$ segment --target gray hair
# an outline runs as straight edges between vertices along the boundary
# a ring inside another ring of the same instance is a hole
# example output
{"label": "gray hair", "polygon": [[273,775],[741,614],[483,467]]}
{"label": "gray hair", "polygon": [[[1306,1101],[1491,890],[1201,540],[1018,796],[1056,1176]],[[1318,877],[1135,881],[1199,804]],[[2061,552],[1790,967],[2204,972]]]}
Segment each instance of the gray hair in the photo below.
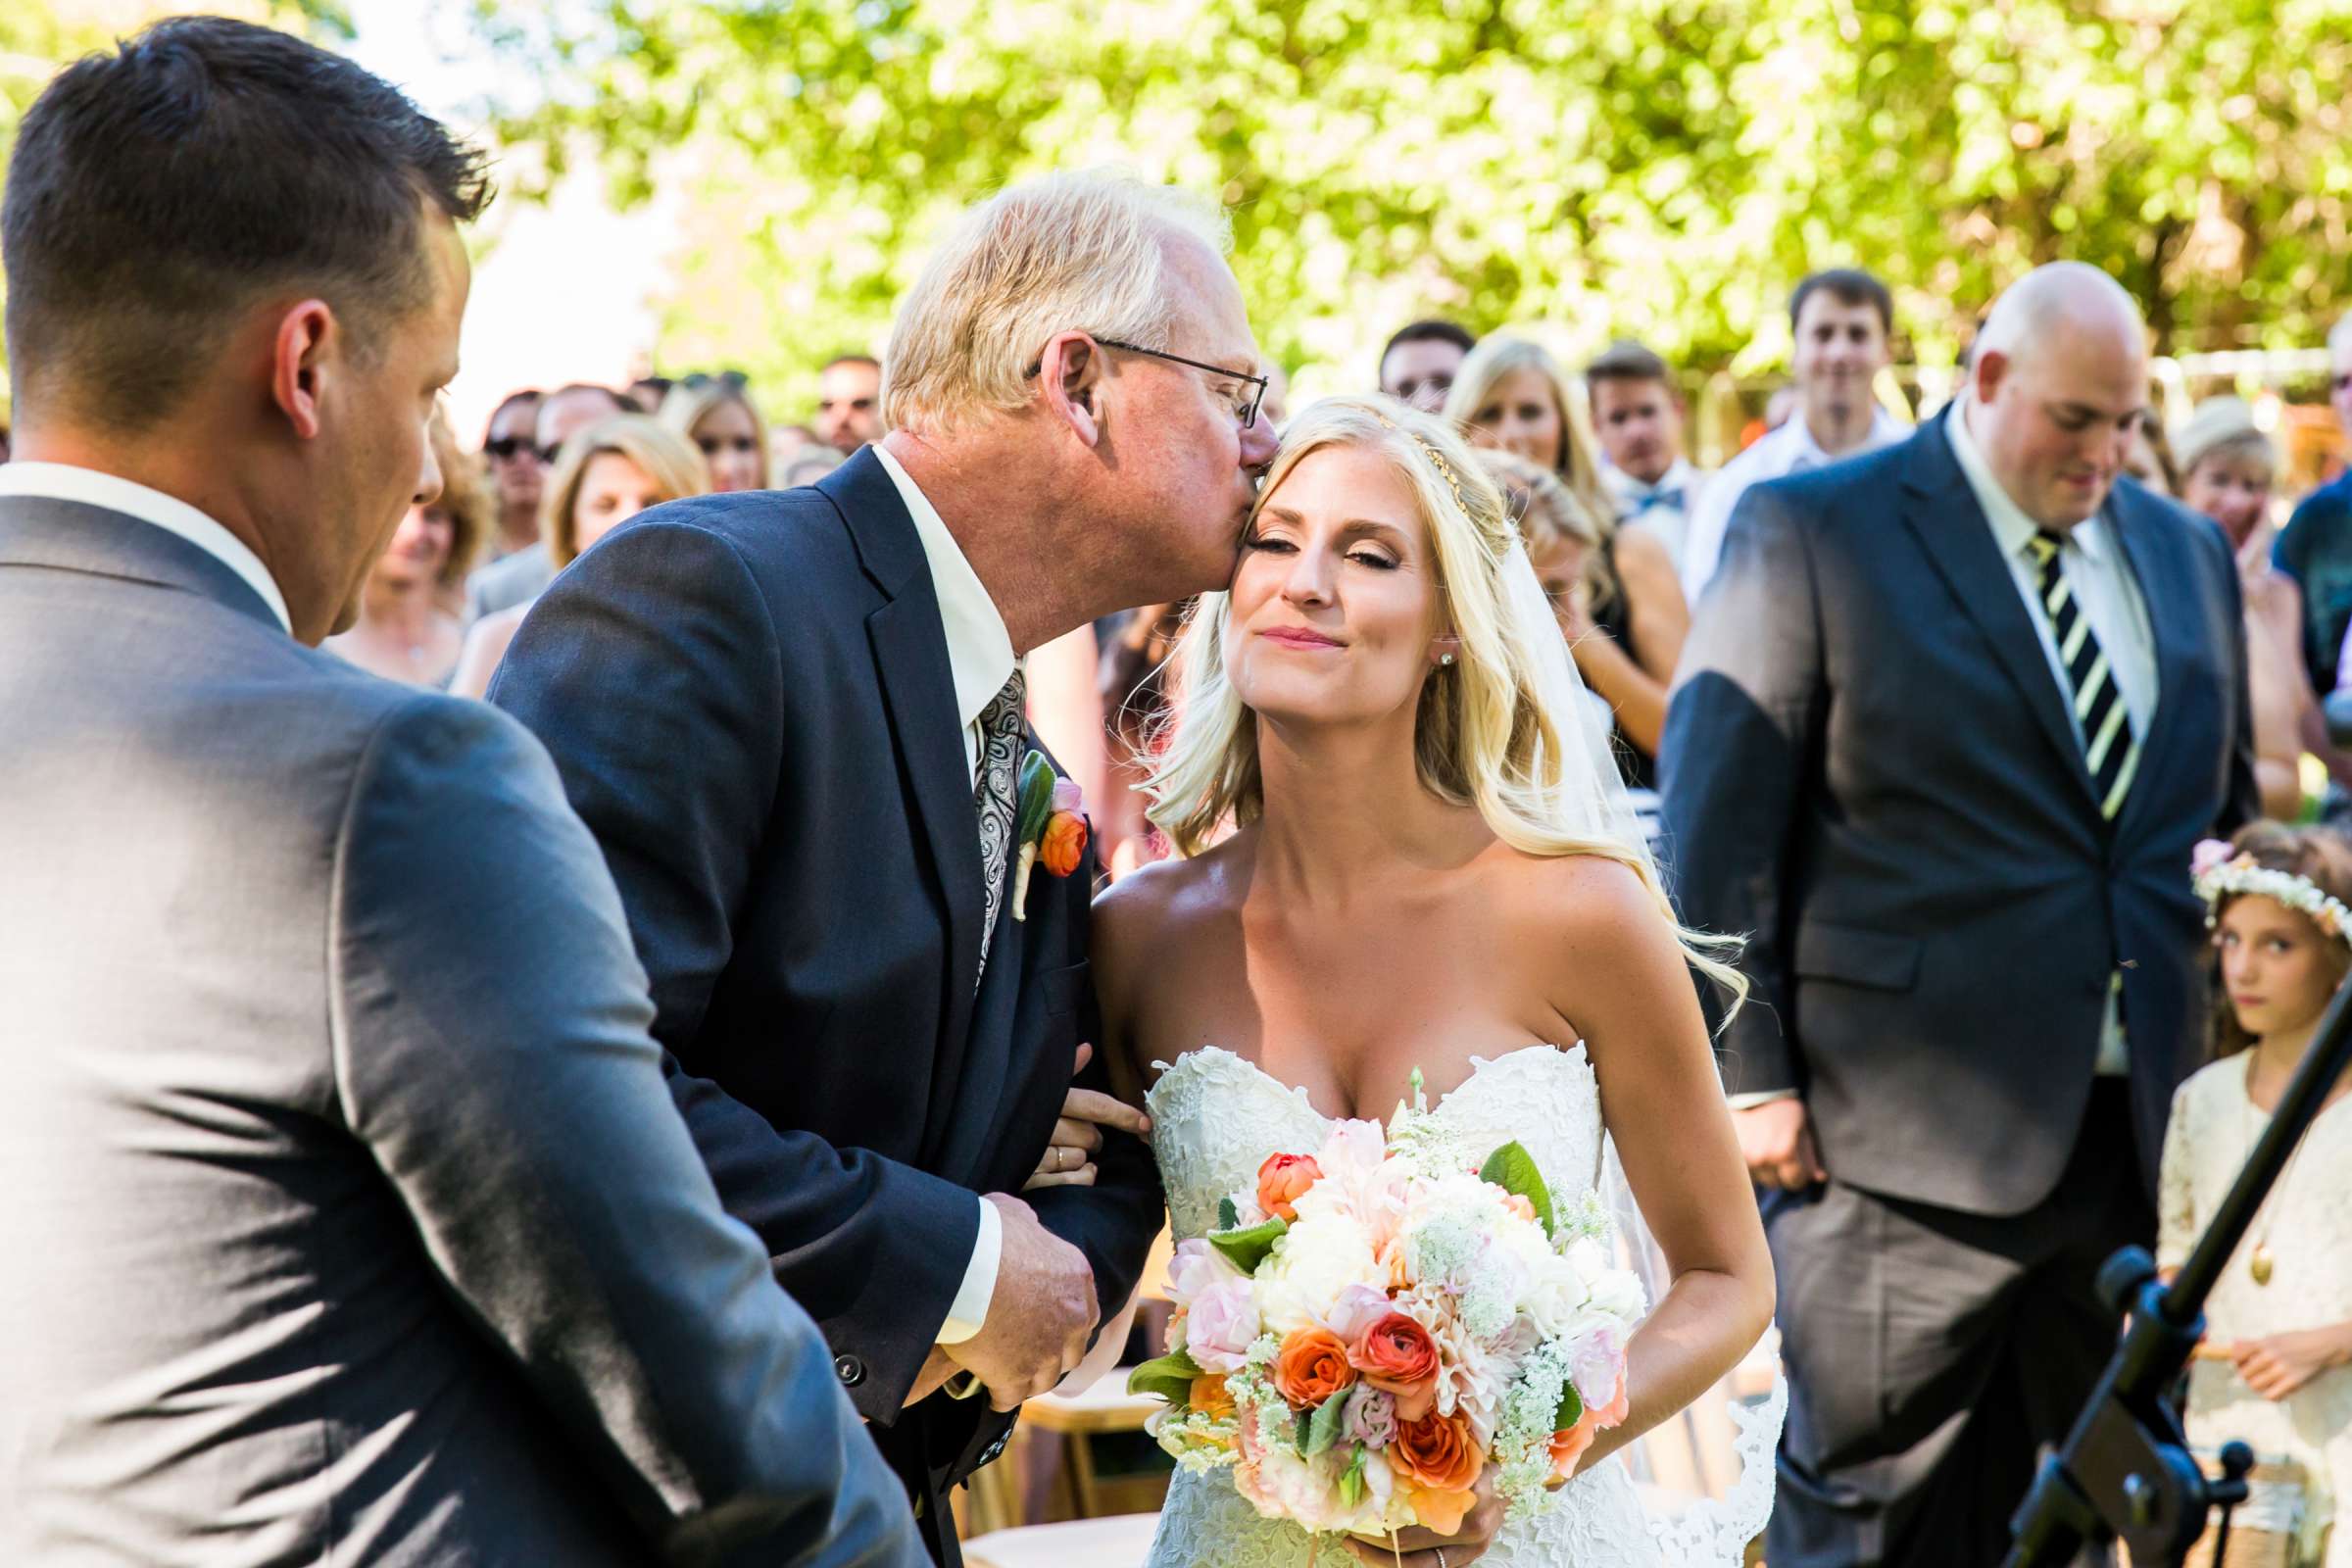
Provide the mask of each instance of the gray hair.
{"label": "gray hair", "polygon": [[946,429],[975,411],[1012,411],[1027,402],[1031,376],[1046,341],[1060,331],[1081,330],[1157,350],[1171,347],[1177,299],[1166,278],[1170,243],[1190,238],[1220,258],[1230,252],[1230,228],[1221,209],[1203,199],[1113,170],[1055,172],[1006,189],[964,216],[934,255],[901,305],[884,358],[882,413],[889,427]]}

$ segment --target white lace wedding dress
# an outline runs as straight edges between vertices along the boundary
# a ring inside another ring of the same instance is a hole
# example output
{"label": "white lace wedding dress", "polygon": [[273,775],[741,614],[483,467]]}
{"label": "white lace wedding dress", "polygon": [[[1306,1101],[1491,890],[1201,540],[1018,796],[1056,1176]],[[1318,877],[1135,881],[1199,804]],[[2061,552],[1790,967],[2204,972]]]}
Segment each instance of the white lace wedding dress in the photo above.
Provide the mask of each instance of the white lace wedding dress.
{"label": "white lace wedding dress", "polygon": [[[1669,1513],[1646,1508],[1629,1472],[1615,1457],[1596,1465],[1547,1497],[1536,1514],[1506,1525],[1480,1563],[1482,1568],[1735,1568],[1771,1508],[1772,1455],[1785,1406],[1784,1388],[1766,1405],[1735,1412],[1741,1474],[1728,1495]],[[1214,1227],[1218,1199],[1250,1185],[1268,1152],[1316,1149],[1331,1126],[1304,1096],[1229,1052],[1209,1047],[1184,1055],[1159,1078],[1146,1098],[1176,1241],[1200,1237]],[[1571,1203],[1601,1182],[1603,1132],[1596,1081],[1584,1050],[1533,1046],[1491,1059],[1473,1057],[1473,1075],[1436,1106],[1434,1115],[1480,1152],[1516,1140],[1534,1156],[1555,1200]],[[1305,1568],[1317,1554],[1310,1537],[1293,1524],[1264,1518],[1238,1494],[1223,1469],[1197,1474],[1179,1470],[1171,1485],[1149,1561],[1152,1568]],[[1341,1560],[1327,1542],[1318,1555],[1325,1564]]]}

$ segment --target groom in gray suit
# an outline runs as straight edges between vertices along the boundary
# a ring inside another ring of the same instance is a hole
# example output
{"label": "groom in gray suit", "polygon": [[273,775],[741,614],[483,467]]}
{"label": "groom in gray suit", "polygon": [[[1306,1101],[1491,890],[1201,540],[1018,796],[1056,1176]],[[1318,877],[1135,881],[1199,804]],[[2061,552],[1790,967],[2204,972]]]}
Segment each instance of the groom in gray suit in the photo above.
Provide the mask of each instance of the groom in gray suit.
{"label": "groom in gray suit", "polygon": [[753,1233],[726,1217],[663,1087],[647,991],[612,881],[539,745],[498,710],[378,681],[319,653],[407,507],[440,489],[424,428],[455,364],[468,272],[458,229],[487,199],[477,160],[387,84],[292,37],[216,18],[168,22],[59,75],[22,122],[1,218],[20,462],[0,470],[0,1563],[919,1564],[909,1506],[844,1398],[816,1327],[774,1284]]}

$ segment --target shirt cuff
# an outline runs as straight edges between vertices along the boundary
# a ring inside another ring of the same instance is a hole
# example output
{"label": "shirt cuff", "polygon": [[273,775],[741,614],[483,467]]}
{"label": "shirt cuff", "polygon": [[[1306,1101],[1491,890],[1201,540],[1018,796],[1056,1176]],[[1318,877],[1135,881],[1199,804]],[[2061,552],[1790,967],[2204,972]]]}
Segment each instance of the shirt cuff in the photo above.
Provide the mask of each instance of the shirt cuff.
{"label": "shirt cuff", "polygon": [[1002,1242],[1002,1218],[995,1205],[982,1197],[978,1200],[981,1213],[972,1254],[961,1284],[952,1303],[945,1322],[935,1338],[937,1345],[952,1345],[966,1342],[981,1331],[993,1296],[1000,1265]]}
{"label": "shirt cuff", "polygon": [[1727,1106],[1734,1111],[1741,1111],[1780,1101],[1799,1098],[1796,1090],[1790,1089],[1769,1091],[1749,1092],[1728,1096]]}

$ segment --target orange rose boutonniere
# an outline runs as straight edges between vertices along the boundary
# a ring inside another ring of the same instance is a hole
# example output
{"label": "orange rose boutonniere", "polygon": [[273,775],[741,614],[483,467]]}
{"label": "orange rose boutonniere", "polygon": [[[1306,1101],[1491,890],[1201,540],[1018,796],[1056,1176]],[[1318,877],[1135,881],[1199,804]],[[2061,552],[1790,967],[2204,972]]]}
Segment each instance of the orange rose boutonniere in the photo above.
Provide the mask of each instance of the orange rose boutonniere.
{"label": "orange rose boutonniere", "polygon": [[1023,760],[1018,796],[1017,842],[1019,847],[1011,890],[1013,918],[1025,920],[1025,901],[1032,868],[1041,862],[1052,875],[1064,879],[1078,870],[1090,838],[1090,827],[1083,811],[1082,792],[1073,780],[1057,777],[1042,753],[1032,749]]}

